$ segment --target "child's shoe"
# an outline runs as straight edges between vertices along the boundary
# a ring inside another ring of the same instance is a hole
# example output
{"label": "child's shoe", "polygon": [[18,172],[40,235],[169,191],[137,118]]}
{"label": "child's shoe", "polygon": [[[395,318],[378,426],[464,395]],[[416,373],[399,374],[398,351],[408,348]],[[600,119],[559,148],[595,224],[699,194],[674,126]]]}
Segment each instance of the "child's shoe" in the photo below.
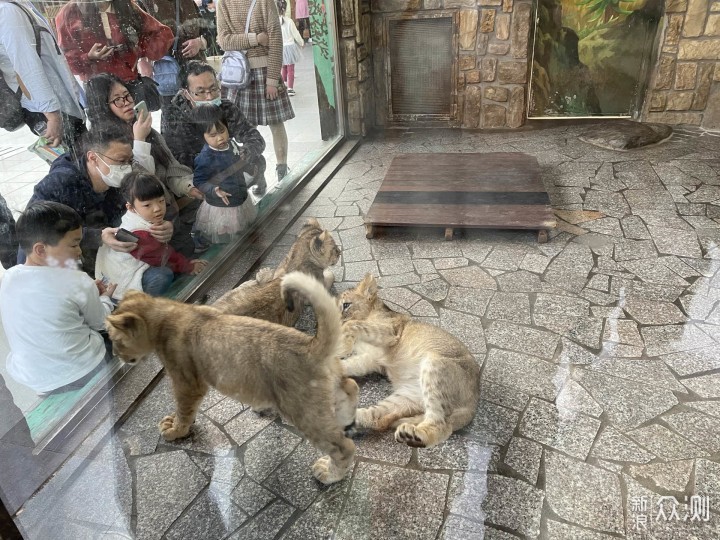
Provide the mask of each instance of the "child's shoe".
{"label": "child's shoe", "polygon": [[284,177],[288,174],[289,170],[287,164],[279,164],[276,166],[276,170],[278,181],[279,182],[281,182]]}
{"label": "child's shoe", "polygon": [[292,88],[288,88],[287,92],[289,96],[295,96],[296,94],[295,90]]}
{"label": "child's shoe", "polygon": [[201,233],[197,231],[192,231],[191,235],[194,245],[194,254],[199,254],[203,253],[209,249],[212,245],[210,241]]}

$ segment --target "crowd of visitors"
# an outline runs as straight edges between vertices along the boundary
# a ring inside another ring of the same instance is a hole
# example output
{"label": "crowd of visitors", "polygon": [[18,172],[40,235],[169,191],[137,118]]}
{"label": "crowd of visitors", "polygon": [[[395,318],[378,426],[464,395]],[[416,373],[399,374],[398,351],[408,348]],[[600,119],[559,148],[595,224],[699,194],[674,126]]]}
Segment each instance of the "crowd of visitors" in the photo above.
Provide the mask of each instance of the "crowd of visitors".
{"label": "crowd of visitors", "polygon": [[[296,48],[303,43],[292,21],[284,20],[285,40],[278,7],[273,0],[125,0],[71,0],[50,18],[29,0],[0,0],[0,126],[11,131],[25,124],[48,146],[61,153],[39,183],[17,224],[0,197],[0,228],[4,233],[0,261],[8,270],[0,285],[0,300],[14,315],[2,317],[11,349],[7,365],[12,376],[43,395],[93,375],[105,356],[101,320],[129,288],[156,295],[164,294],[178,275],[200,273],[208,263],[198,257],[214,243],[227,243],[248,228],[257,217],[255,205],[267,192],[265,142],[256,126],[268,125],[273,137],[278,182],[288,174],[288,141],[284,123],[294,117],[290,96],[296,51],[284,50],[288,37]],[[252,79],[246,89],[226,89],[208,58],[217,58],[226,51],[245,51]],[[72,326],[74,339],[56,340],[37,354],[32,353],[35,330],[41,326],[48,339]],[[41,295],[53,309],[37,310],[25,297]],[[151,111],[161,109],[161,131],[153,130]],[[63,362],[79,355],[82,361],[66,369]],[[285,16],[286,3],[279,6]]]}

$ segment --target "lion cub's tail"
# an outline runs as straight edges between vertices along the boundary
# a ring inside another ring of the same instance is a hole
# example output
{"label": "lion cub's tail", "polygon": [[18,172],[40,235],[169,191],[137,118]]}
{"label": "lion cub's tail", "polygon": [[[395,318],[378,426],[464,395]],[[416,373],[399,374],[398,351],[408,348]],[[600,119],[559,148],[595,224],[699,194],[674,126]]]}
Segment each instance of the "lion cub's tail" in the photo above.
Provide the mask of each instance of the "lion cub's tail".
{"label": "lion cub's tail", "polygon": [[296,271],[283,276],[281,293],[284,300],[292,304],[292,294],[297,293],[306,298],[313,307],[318,322],[316,335],[311,346],[312,351],[315,355],[324,357],[334,354],[338,347],[340,338],[342,333],[341,328],[340,313],[335,301],[325,288],[323,284],[313,277],[301,272]]}

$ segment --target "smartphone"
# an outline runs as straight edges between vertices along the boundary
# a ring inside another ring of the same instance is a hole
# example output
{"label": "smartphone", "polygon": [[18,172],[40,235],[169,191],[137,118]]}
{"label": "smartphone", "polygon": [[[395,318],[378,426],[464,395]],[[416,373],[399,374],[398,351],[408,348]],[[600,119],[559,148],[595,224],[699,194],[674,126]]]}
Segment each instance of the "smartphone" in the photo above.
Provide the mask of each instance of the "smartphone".
{"label": "smartphone", "polygon": [[140,237],[123,228],[119,228],[115,234],[115,238],[120,241],[125,242],[138,242]]}
{"label": "smartphone", "polygon": [[140,116],[141,111],[145,111],[144,112],[149,114],[147,105],[145,101],[140,101],[140,102],[136,104],[133,108],[134,109],[136,118]]}

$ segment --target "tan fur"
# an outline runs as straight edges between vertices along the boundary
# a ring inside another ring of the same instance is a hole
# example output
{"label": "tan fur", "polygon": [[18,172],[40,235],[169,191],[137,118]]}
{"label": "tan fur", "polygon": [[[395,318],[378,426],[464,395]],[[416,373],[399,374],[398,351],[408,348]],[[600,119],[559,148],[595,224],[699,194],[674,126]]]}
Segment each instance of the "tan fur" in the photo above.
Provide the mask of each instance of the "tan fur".
{"label": "tan fur", "polygon": [[157,353],[171,381],[176,402],[176,412],[164,418],[159,425],[163,438],[171,440],[187,436],[201,402],[210,385],[225,395],[254,406],[274,408],[290,421],[319,449],[328,454],[313,465],[313,472],[319,481],[326,484],[340,480],[352,464],[354,445],[344,434],[344,428],[353,422],[357,401],[357,384],[345,376],[337,356],[340,345],[341,324],[335,301],[316,279],[295,271],[282,279],[282,294],[300,294],[312,304],[318,320],[317,335],[313,337],[294,329],[261,320],[224,314],[212,307],[185,304],[136,292],[128,293],[113,314],[108,317],[106,325],[116,353],[126,362],[133,363],[152,352]]}
{"label": "tan fur", "polygon": [[444,441],[455,431],[465,426],[472,420],[478,403],[480,374],[478,365],[469,351],[457,338],[435,326],[415,321],[411,317],[390,310],[377,295],[377,283],[369,273],[356,288],[343,293],[338,301],[343,313],[344,354],[354,353],[343,361],[346,374],[352,377],[377,372],[386,374],[393,385],[393,394],[372,407],[356,409],[356,422],[357,426],[380,430],[396,428],[395,439],[414,447],[432,447]]}
{"label": "tan fur", "polygon": [[230,291],[217,300],[212,306],[225,313],[246,316],[265,320],[293,327],[302,313],[303,303],[299,297],[293,296],[292,309],[288,309],[280,294],[280,278],[289,272],[299,271],[314,277],[324,284],[328,290],[332,285],[335,275],[327,268],[337,262],[340,255],[340,251],[329,231],[323,229],[318,221],[312,217],[303,227],[288,254],[275,271],[268,269],[260,269],[255,280],[251,280]]}

